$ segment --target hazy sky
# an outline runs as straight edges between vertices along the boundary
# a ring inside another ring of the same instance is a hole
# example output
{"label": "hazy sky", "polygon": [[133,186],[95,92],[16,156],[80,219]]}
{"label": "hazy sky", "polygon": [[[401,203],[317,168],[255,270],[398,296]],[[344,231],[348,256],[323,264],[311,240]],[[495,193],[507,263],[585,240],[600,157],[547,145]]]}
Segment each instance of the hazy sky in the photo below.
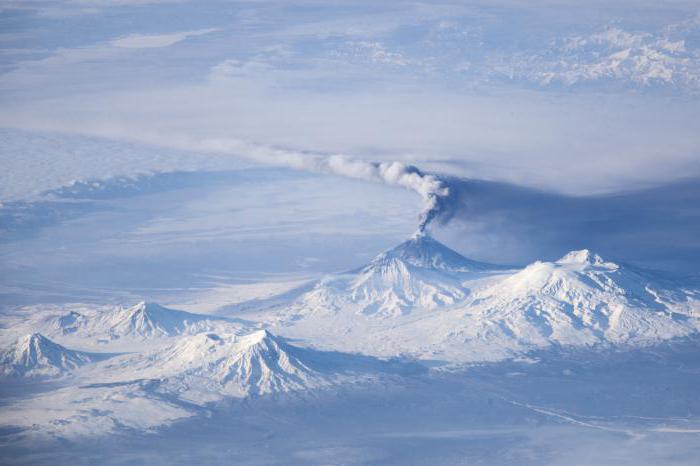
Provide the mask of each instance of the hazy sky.
{"label": "hazy sky", "polygon": [[[622,207],[630,225],[658,243],[683,245],[676,257],[700,249],[692,234],[700,224],[696,210],[656,204],[653,217],[638,214],[650,191],[672,203],[679,183],[692,183],[700,177],[700,8],[696,1],[436,1],[432,2],[254,1],[201,2],[120,0],[112,1],[75,0],[66,2],[4,1],[0,3],[0,126],[19,129],[2,131],[2,160],[14,173],[3,177],[3,199],[15,199],[76,180],[155,171],[229,169],[274,147],[299,154],[340,153],[373,161],[403,161],[446,176],[510,183],[493,203],[498,215],[467,207],[459,215],[475,215],[479,220],[450,234],[462,250],[495,260],[524,260],[580,243],[582,231],[605,231],[572,228],[568,196],[597,195],[650,189]],[[526,206],[510,195],[511,185],[548,191],[548,202],[560,199],[548,214],[538,208],[538,195]],[[527,242],[493,233],[514,208],[520,211]],[[599,204],[575,204],[585,225]],[[648,243],[630,242],[618,231],[618,243],[597,242],[616,251],[619,244],[639,244],[635,254]],[[551,231],[536,245],[531,232],[546,225]],[[695,189],[681,199],[692,207],[698,195]],[[680,240],[667,226],[687,226]],[[507,241],[498,248],[502,256],[493,253],[493,241]],[[113,143],[81,136],[110,138]]]}
{"label": "hazy sky", "polygon": [[700,10],[696,2],[575,2],[563,1],[439,2],[181,2],[141,1],[3,2],[0,42],[2,109],[0,125],[87,133],[177,146],[180,138],[236,138],[252,143],[314,151],[341,152],[372,159],[401,159],[454,174],[510,181],[575,193],[617,190],[699,174],[697,129],[700,82]]}

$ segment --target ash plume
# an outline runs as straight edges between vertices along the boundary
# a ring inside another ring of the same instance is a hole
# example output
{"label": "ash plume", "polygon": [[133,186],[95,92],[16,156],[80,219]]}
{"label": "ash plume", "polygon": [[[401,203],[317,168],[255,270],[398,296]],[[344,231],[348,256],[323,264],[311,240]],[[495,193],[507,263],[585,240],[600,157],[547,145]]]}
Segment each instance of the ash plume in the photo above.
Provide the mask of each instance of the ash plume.
{"label": "ash plume", "polygon": [[446,204],[450,191],[445,181],[434,174],[426,174],[414,166],[395,161],[391,162],[379,162],[367,161],[340,154],[326,154],[296,151],[251,144],[240,140],[228,139],[207,139],[196,142],[187,141],[187,145],[202,150],[240,155],[261,163],[284,166],[294,169],[318,173],[332,174],[349,178],[381,183],[411,190],[419,194],[424,204],[420,214],[418,231],[423,232],[434,219],[441,215],[441,210]]}

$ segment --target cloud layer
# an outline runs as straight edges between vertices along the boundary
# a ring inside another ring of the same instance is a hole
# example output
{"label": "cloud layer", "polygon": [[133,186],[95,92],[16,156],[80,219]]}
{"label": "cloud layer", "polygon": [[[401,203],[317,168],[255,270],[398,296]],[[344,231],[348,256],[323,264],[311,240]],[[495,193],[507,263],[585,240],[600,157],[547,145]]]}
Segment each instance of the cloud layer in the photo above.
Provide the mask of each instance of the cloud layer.
{"label": "cloud layer", "polygon": [[178,32],[166,34],[131,34],[111,40],[111,44],[117,47],[134,49],[149,48],[158,48],[171,46],[188,38],[202,35],[217,31],[217,28]]}

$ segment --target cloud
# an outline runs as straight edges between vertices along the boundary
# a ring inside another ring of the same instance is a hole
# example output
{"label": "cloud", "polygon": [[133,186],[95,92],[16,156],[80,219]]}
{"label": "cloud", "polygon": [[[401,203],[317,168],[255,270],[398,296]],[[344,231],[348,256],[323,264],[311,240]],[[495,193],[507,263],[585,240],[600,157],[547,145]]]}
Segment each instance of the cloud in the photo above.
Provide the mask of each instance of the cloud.
{"label": "cloud", "polygon": [[50,0],[4,0],[1,6],[4,10],[13,11],[20,11],[33,13],[40,17],[53,20],[57,19],[60,20],[73,19],[83,16],[95,16],[103,13],[107,10],[112,8],[135,7],[180,4],[188,3],[188,0],[64,0],[60,1]]}
{"label": "cloud", "polygon": [[153,35],[141,34],[131,34],[115,39],[110,42],[114,47],[139,49],[142,48],[154,48],[167,47],[191,37],[198,36],[221,30],[217,28],[210,28],[204,29],[164,34]]}
{"label": "cloud", "polygon": [[[37,130],[72,132],[181,148],[179,136],[200,139],[233,138],[269,146],[327,153],[343,153],[374,161],[402,161],[434,172],[511,182],[570,193],[597,193],[653,185],[686,176],[700,175],[700,142],[694,135],[700,108],[693,99],[673,101],[653,96],[576,95],[497,91],[455,93],[415,87],[348,91],[298,89],[299,82],[309,82],[316,74],[274,69],[257,75],[188,86],[162,86],[158,89],[95,92],[78,98],[69,95],[33,103],[7,104],[0,114],[0,125]],[[80,80],[84,68],[71,65],[65,70]],[[25,81],[46,75],[36,70],[36,77],[24,76]],[[54,79],[64,78],[55,69]]]}
{"label": "cloud", "polygon": [[367,60],[373,63],[386,65],[405,66],[408,64],[407,59],[399,52],[389,50],[383,43],[376,41],[348,41],[344,46],[339,49],[332,52],[330,57],[362,62]]}
{"label": "cloud", "polygon": [[235,59],[227,59],[211,67],[210,79],[217,80],[246,77],[259,76],[273,69],[270,64],[260,61],[253,60],[249,61],[243,61]]}
{"label": "cloud", "polygon": [[[498,15],[478,4],[368,3],[348,7],[336,2],[319,9],[258,2],[241,6],[240,15],[227,16],[227,29],[179,47],[135,49],[113,46],[111,39],[133,47],[165,45],[206,29],[229,8],[216,4],[200,15],[197,5],[122,7],[140,20],[113,23],[108,14],[99,20],[112,25],[108,29],[93,25],[95,18],[40,23],[48,29],[39,36],[30,18],[14,28],[61,46],[45,59],[8,58],[0,83],[3,103],[0,124],[15,127],[63,131],[177,146],[175,134],[201,140],[231,138],[272,147],[347,154],[382,163],[395,161],[457,176],[481,177],[573,193],[611,191],[664,182],[700,172],[695,123],[700,116],[697,100],[681,91],[680,98],[629,86],[633,64],[655,51],[678,60],[693,51],[696,43],[689,39],[697,30],[697,21],[682,25],[671,15],[651,18],[645,31],[611,20],[614,28],[600,27],[601,21],[615,17],[607,8],[594,18],[571,15],[573,2],[536,2],[538,6],[505,0]],[[613,83],[612,92],[592,92],[583,86],[533,86],[559,54],[565,61],[560,72],[590,73],[599,68],[601,79],[578,83]],[[165,17],[178,17],[178,32],[154,36],[128,34],[136,25],[160,25]],[[496,64],[512,72],[514,60],[528,79],[493,79]],[[664,77],[671,65],[661,60],[650,60],[646,73]],[[330,56],[347,45],[359,57]],[[523,8],[531,12],[530,21],[518,21]],[[532,59],[550,48],[558,49],[539,61]],[[578,52],[582,57],[579,68],[571,70]],[[634,48],[625,59],[620,47]],[[621,78],[605,77],[614,68]],[[82,34],[66,35],[73,28]]]}

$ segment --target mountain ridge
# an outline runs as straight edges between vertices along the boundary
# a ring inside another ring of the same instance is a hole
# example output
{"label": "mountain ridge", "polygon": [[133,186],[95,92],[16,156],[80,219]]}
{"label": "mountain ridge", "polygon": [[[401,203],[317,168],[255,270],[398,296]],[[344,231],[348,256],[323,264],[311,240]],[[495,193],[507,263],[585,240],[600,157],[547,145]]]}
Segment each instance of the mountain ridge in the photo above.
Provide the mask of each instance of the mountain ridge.
{"label": "mountain ridge", "polygon": [[169,308],[153,302],[142,301],[132,306],[126,307],[120,306],[92,312],[83,311],[79,312],[72,310],[67,313],[51,316],[38,323],[37,327],[43,332],[60,337],[83,338],[95,338],[105,342],[123,339],[132,340],[146,340],[166,338],[208,331],[214,331],[221,327],[226,327],[229,331],[246,326],[235,319],[204,314],[197,314]]}

